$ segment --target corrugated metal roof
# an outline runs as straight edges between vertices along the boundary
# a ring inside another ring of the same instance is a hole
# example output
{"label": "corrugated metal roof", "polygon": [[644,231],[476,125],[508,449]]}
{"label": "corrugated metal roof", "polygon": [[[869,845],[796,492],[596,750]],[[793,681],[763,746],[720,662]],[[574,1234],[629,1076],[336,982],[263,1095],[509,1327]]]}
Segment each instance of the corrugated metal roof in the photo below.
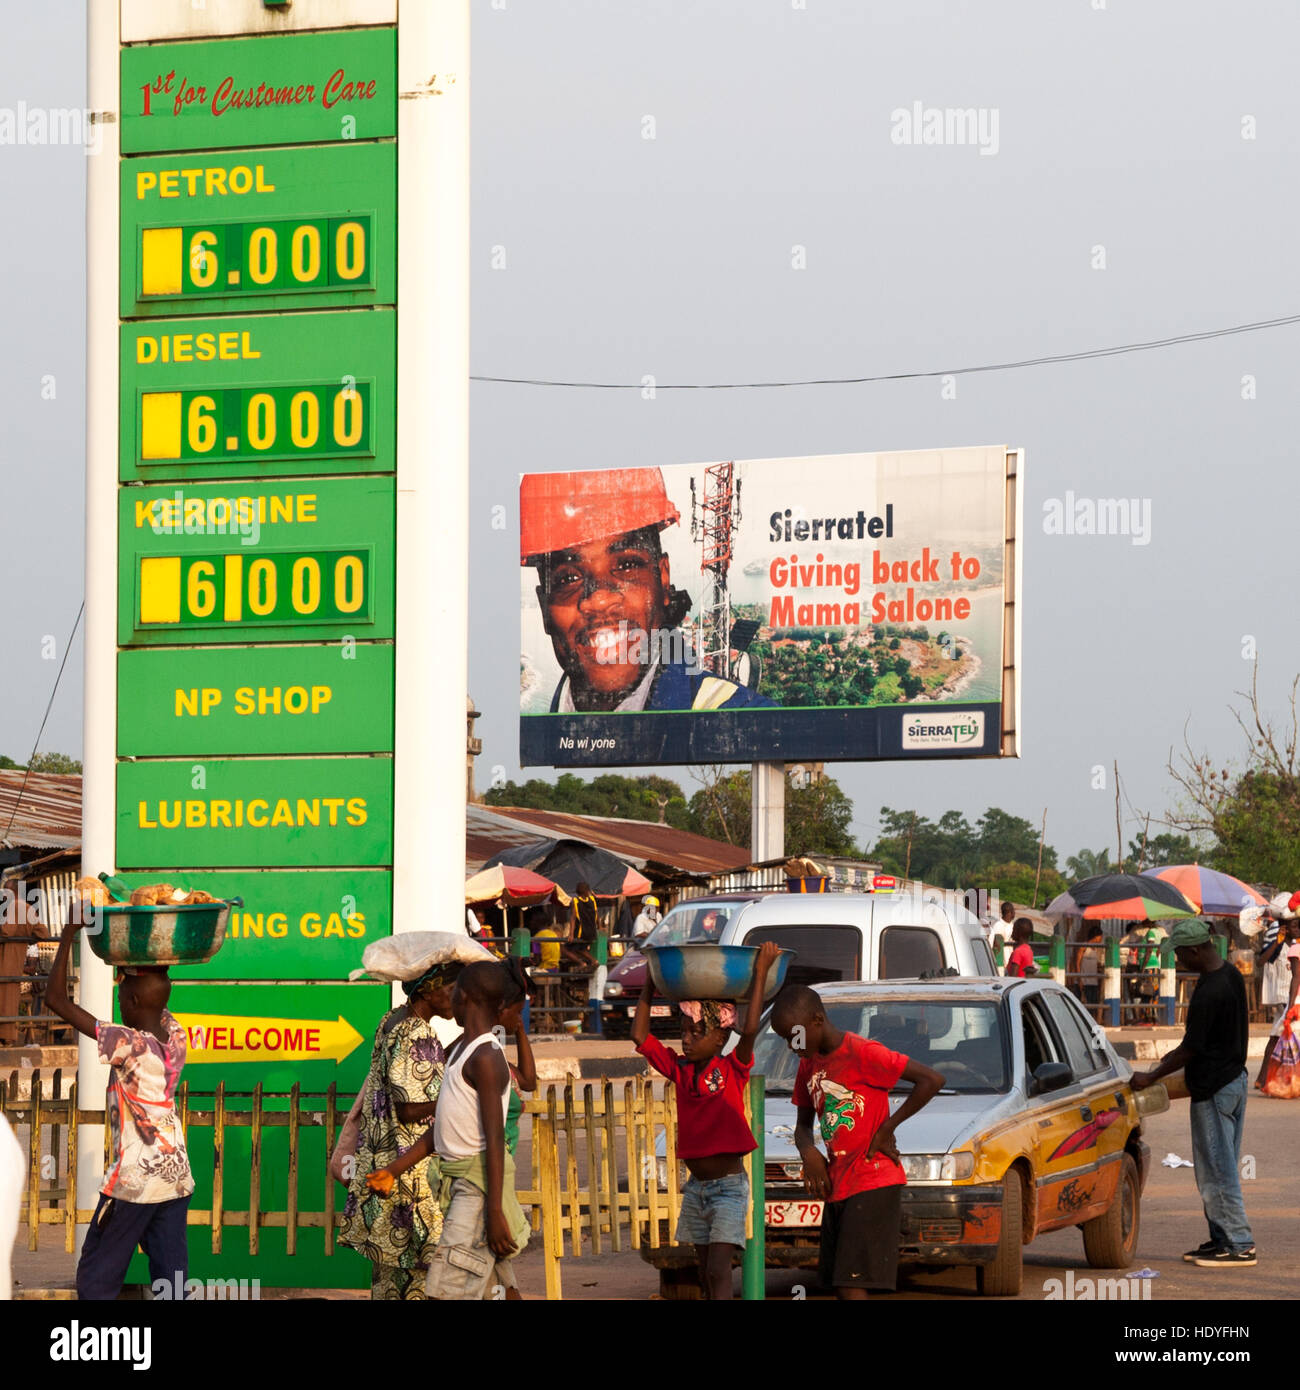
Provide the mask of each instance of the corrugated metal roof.
{"label": "corrugated metal roof", "polygon": [[711,874],[748,865],[751,851],[660,823],[583,815],[538,809],[472,805],[467,808],[467,861],[473,861],[481,844],[498,833],[511,837],[482,851],[483,860],[509,844],[519,844],[529,839],[562,838],[582,840],[605,849],[639,870],[649,865],[689,874]]}
{"label": "corrugated metal roof", "polygon": [[31,774],[20,770],[0,769],[0,848],[40,848],[55,849],[75,847],[81,842],[82,779],[80,775]]}

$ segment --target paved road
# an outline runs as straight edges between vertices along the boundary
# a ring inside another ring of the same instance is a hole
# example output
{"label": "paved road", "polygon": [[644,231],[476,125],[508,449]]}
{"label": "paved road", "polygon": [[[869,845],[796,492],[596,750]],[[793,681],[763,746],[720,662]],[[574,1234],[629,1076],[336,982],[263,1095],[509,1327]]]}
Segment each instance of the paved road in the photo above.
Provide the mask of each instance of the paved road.
{"label": "paved road", "polygon": [[[1252,1093],[1248,1106],[1243,1162],[1247,1177],[1242,1186],[1260,1253],[1260,1262],[1253,1270],[1203,1270],[1182,1261],[1181,1253],[1201,1243],[1207,1232],[1191,1168],[1164,1168],[1160,1162],[1170,1151],[1190,1159],[1187,1103],[1180,1102],[1147,1124],[1146,1137],[1153,1151],[1153,1167],[1143,1199],[1137,1270],[1146,1267],[1159,1272],[1150,1282],[1150,1302],[1220,1301],[1213,1321],[1232,1321],[1222,1315],[1236,1300],[1265,1301],[1300,1299],[1300,1225],[1295,1216],[1296,1153],[1300,1136],[1300,1103],[1271,1100]],[[562,1272],[565,1299],[649,1299],[657,1294],[657,1274],[634,1253],[564,1260]],[[1025,1278],[1019,1301],[1040,1301],[1072,1272],[1077,1296],[1080,1279],[1096,1277],[1084,1259],[1081,1235],[1073,1229],[1043,1236],[1025,1249]],[[973,1270],[954,1270],[943,1274],[905,1276],[898,1294],[880,1296],[890,1301],[970,1299],[976,1297]],[[539,1251],[531,1249],[516,1262],[519,1281],[525,1296],[544,1297],[544,1270]],[[808,1285],[808,1273],[771,1270],[768,1279],[768,1298],[793,1298],[796,1284]]]}

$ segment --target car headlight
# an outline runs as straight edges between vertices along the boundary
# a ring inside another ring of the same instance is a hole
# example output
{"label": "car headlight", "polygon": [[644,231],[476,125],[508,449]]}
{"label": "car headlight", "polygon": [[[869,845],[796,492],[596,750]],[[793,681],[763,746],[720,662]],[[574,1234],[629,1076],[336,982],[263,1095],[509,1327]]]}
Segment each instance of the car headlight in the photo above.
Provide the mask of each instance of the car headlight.
{"label": "car headlight", "polygon": [[902,1154],[901,1163],[908,1180],[916,1182],[932,1182],[962,1180],[971,1177],[974,1171],[974,1153],[968,1151],[955,1153],[935,1154]]}
{"label": "car headlight", "polygon": [[622,996],[624,992],[623,985],[617,981],[607,981],[605,988],[605,997],[610,998],[617,998]]}

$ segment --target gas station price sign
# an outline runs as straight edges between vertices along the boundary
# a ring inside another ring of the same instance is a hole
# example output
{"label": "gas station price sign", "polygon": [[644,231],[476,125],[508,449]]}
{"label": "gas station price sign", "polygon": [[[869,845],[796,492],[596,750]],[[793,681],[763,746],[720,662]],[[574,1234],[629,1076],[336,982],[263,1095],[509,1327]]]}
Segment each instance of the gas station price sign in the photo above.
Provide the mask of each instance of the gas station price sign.
{"label": "gas station price sign", "polygon": [[373,417],[372,383],[351,384],[322,383],[263,389],[234,387],[180,392],[150,392],[141,395],[141,461],[205,462],[218,463],[251,458],[268,460],[370,454]]}
{"label": "gas station price sign", "polygon": [[391,638],[394,618],[395,484],[391,476],[280,483],[126,488],[120,494],[119,634],[122,644],[300,641],[321,637]]}
{"label": "gas station price sign", "polygon": [[146,300],[211,295],[246,295],[337,287],[373,289],[372,220],[367,214],[307,221],[251,222],[143,229],[141,236],[141,297]]}
{"label": "gas station price sign", "polygon": [[225,309],[233,311],[394,304],[396,295],[396,146],[391,142],[241,150],[237,152],[128,159],[121,164],[121,317],[128,318]]}
{"label": "gas station price sign", "polygon": [[369,312],[223,316],[173,322],[139,321],[122,326],[120,360],[121,480],[170,478],[346,472],[393,471],[396,380],[396,313],[382,309]]}
{"label": "gas station price sign", "polygon": [[249,556],[237,552],[194,556],[148,556],[140,558],[138,628],[216,624],[281,624],[327,622],[344,619],[369,624],[372,620],[372,596],[369,578],[373,568],[370,547],[354,547],[349,550],[310,552],[282,552]]}

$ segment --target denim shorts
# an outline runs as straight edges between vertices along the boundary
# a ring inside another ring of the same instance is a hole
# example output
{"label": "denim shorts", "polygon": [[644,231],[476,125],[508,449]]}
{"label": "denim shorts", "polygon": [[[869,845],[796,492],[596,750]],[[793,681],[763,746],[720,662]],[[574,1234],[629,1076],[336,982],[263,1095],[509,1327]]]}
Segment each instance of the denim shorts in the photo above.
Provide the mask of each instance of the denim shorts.
{"label": "denim shorts", "polygon": [[688,1179],[682,1190],[682,1203],[675,1238],[678,1243],[700,1245],[724,1243],[743,1247],[746,1242],[745,1229],[750,1189],[747,1175],[742,1172],[711,1180]]}
{"label": "denim shorts", "polygon": [[492,1300],[505,1298],[507,1289],[517,1287],[511,1258],[498,1259],[486,1242],[486,1199],[482,1190],[465,1178],[456,1178],[451,1189],[451,1203],[444,1215],[441,1237],[432,1255],[426,1279],[427,1298],[440,1301]]}

